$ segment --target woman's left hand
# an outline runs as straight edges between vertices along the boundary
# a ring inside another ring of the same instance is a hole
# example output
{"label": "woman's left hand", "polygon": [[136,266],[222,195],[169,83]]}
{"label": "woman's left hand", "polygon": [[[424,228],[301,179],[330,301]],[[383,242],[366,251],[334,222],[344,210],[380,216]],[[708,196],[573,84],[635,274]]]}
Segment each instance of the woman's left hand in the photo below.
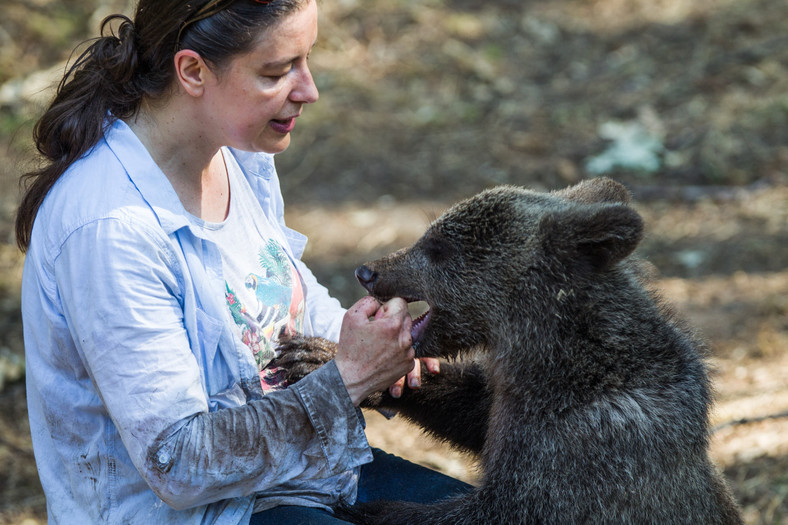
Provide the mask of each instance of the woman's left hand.
{"label": "woman's left hand", "polygon": [[415,359],[416,363],[411,372],[397,381],[389,388],[389,392],[392,397],[399,398],[401,395],[407,379],[407,386],[412,389],[417,389],[421,387],[421,368],[420,361],[424,364],[429,372],[433,374],[439,373],[440,369],[440,364],[439,359],[426,357]]}

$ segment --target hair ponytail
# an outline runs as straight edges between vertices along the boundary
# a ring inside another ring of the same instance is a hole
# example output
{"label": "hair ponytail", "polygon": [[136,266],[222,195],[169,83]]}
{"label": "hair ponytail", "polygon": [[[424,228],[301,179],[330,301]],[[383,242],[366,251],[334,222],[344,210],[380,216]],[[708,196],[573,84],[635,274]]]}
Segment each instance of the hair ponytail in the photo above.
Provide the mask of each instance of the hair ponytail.
{"label": "hair ponytail", "polygon": [[[134,29],[131,20],[121,15],[113,15],[104,19],[101,25],[101,36],[90,45],[69,68],[58,86],[54,99],[34,127],[33,135],[35,146],[46,162],[45,167],[23,174],[22,181],[28,184],[17,213],[15,226],[17,244],[23,252],[29,247],[33,223],[37,212],[46,195],[58,179],[70,165],[90,151],[103,135],[105,123],[110,119],[130,117],[138,109],[142,96],[142,91],[136,87],[134,79],[138,61],[134,39]],[[117,36],[111,30],[105,36],[104,31],[116,19],[121,20]]]}

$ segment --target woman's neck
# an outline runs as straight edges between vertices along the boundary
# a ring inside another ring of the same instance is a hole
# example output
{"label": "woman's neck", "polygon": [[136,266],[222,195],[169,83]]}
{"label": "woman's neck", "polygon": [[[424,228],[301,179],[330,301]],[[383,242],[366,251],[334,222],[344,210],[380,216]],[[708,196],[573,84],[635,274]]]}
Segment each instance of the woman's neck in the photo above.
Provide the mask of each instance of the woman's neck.
{"label": "woman's neck", "polygon": [[210,222],[221,222],[227,217],[230,196],[227,170],[219,146],[211,145],[207,137],[196,123],[199,119],[190,119],[187,108],[177,108],[172,103],[152,111],[150,107],[144,107],[133,117],[125,121],[143,144],[153,159],[168,179],[186,210],[193,215]]}

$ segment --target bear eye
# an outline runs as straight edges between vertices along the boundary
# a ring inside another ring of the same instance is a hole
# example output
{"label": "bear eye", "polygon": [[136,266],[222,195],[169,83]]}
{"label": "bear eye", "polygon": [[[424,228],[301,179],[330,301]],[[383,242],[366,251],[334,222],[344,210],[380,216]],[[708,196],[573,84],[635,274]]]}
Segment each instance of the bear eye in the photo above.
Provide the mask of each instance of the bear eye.
{"label": "bear eye", "polygon": [[457,251],[456,247],[448,240],[441,237],[429,236],[424,239],[422,248],[424,252],[431,261],[438,263],[449,259],[456,255]]}

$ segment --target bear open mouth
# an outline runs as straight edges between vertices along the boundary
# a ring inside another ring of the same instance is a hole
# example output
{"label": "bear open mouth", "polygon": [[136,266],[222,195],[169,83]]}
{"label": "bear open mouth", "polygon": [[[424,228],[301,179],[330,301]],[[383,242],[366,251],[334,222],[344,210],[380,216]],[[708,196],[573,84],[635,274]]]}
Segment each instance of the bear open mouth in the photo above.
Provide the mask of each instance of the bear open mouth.
{"label": "bear open mouth", "polygon": [[413,320],[411,332],[412,340],[415,346],[419,341],[427,325],[428,325],[431,313],[430,305],[426,302],[421,300],[408,300],[408,311]]}

